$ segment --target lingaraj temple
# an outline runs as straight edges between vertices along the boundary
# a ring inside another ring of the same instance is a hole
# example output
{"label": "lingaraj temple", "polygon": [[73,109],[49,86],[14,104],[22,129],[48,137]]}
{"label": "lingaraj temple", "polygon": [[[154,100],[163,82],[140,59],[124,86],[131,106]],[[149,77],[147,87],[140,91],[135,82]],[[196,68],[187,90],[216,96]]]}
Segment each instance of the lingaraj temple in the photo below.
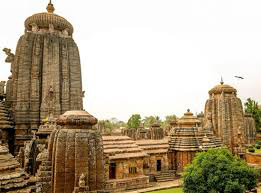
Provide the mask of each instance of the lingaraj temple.
{"label": "lingaraj temple", "polygon": [[73,39],[74,28],[64,17],[54,14],[55,9],[51,1],[47,7],[47,12],[34,14],[26,19],[24,24],[25,30],[23,35],[19,38],[15,53],[7,48],[3,50],[6,54],[5,62],[10,64],[10,75],[7,81],[0,81],[0,192],[39,193],[76,193],[99,192],[123,192],[127,190],[151,186],[151,182],[169,181],[178,178],[186,165],[190,163],[197,152],[206,151],[210,148],[226,147],[234,153],[244,159],[247,144],[255,144],[256,132],[254,119],[249,115],[244,114],[241,101],[237,96],[237,90],[223,82],[208,91],[209,95],[205,105],[204,116],[195,116],[188,109],[178,121],[173,121],[169,130],[165,131],[157,122],[148,129],[141,126],[136,129],[124,129],[116,135],[105,135],[96,128],[97,119],[83,109],[83,98],[80,57],[77,45]]}

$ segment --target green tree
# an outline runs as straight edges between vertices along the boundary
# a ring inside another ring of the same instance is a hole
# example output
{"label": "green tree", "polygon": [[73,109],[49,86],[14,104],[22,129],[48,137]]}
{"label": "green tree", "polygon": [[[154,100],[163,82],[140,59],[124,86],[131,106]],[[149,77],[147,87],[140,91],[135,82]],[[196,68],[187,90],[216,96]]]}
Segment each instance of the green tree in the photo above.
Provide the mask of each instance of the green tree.
{"label": "green tree", "polygon": [[113,129],[113,125],[110,120],[99,120],[98,122],[98,126],[100,129],[101,130],[105,132],[106,133],[111,133]]}
{"label": "green tree", "polygon": [[261,109],[259,107],[258,102],[255,101],[250,98],[248,98],[246,103],[244,103],[245,108],[245,112],[248,113],[252,114],[253,118],[255,119],[257,131],[260,131],[261,130],[260,126],[261,128]]}
{"label": "green tree", "polygon": [[165,121],[162,123],[162,127],[165,128],[169,128],[170,127],[170,123],[173,121],[177,120],[177,119],[176,115],[169,115],[165,117]]}
{"label": "green tree", "polygon": [[140,114],[133,114],[129,119],[127,123],[127,127],[130,128],[138,128],[140,126],[141,122],[141,118]]}
{"label": "green tree", "polygon": [[115,118],[112,118],[108,120],[99,120],[98,123],[98,128],[106,133],[111,134],[114,129],[118,129],[122,127],[126,127],[127,125],[126,123]]}
{"label": "green tree", "polygon": [[257,180],[258,174],[256,170],[247,166],[246,162],[232,155],[230,151],[226,149],[211,149],[207,152],[198,153],[194,159],[191,165],[186,168],[184,174],[184,193],[243,193],[252,189],[257,186]]}
{"label": "green tree", "polygon": [[147,116],[149,117],[145,117],[142,121],[144,125],[144,127],[151,127],[152,124],[157,123],[161,123],[161,120],[159,116]]}

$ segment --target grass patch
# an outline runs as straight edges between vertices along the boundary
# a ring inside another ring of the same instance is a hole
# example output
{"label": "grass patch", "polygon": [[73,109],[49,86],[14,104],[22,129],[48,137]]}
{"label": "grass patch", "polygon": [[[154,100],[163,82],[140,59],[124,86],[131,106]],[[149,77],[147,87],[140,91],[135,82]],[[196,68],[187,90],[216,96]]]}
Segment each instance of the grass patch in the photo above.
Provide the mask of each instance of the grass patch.
{"label": "grass patch", "polygon": [[173,189],[168,189],[162,190],[151,192],[152,193],[183,193],[182,188],[171,188]]}
{"label": "grass patch", "polygon": [[261,149],[255,149],[255,152],[253,153],[261,154]]}

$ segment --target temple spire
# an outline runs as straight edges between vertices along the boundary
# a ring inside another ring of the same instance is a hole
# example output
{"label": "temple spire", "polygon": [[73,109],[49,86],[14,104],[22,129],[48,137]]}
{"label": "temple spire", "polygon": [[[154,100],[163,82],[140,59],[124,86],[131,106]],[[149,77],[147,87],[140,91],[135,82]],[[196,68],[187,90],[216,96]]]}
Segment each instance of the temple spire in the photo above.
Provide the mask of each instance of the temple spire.
{"label": "temple spire", "polygon": [[220,84],[223,85],[224,84],[223,77],[221,75],[221,80]]}
{"label": "temple spire", "polygon": [[53,13],[55,9],[52,3],[52,0],[50,0],[49,5],[48,3],[47,9],[48,13],[52,13],[51,14]]}

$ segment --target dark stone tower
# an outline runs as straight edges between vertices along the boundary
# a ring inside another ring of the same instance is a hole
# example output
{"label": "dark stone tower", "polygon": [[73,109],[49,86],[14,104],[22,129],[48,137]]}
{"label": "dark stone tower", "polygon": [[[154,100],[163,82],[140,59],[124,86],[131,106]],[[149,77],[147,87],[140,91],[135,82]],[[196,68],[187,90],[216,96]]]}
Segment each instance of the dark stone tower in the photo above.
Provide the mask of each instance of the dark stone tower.
{"label": "dark stone tower", "polygon": [[24,141],[31,138],[31,129],[37,129],[41,123],[41,120],[47,117],[55,117],[69,110],[82,110],[83,106],[82,101],[83,92],[82,94],[81,70],[80,59],[78,48],[72,37],[73,31],[73,26],[65,19],[53,13],[54,9],[53,5],[50,1],[47,8],[48,12],[35,14],[26,19],[25,24],[25,33],[20,38],[18,42],[15,54],[11,54],[10,49],[5,50],[7,57],[6,62],[11,63],[11,70],[12,74],[7,87],[8,94],[6,100],[10,106],[16,126],[15,131],[15,139],[16,145],[21,146]]}

